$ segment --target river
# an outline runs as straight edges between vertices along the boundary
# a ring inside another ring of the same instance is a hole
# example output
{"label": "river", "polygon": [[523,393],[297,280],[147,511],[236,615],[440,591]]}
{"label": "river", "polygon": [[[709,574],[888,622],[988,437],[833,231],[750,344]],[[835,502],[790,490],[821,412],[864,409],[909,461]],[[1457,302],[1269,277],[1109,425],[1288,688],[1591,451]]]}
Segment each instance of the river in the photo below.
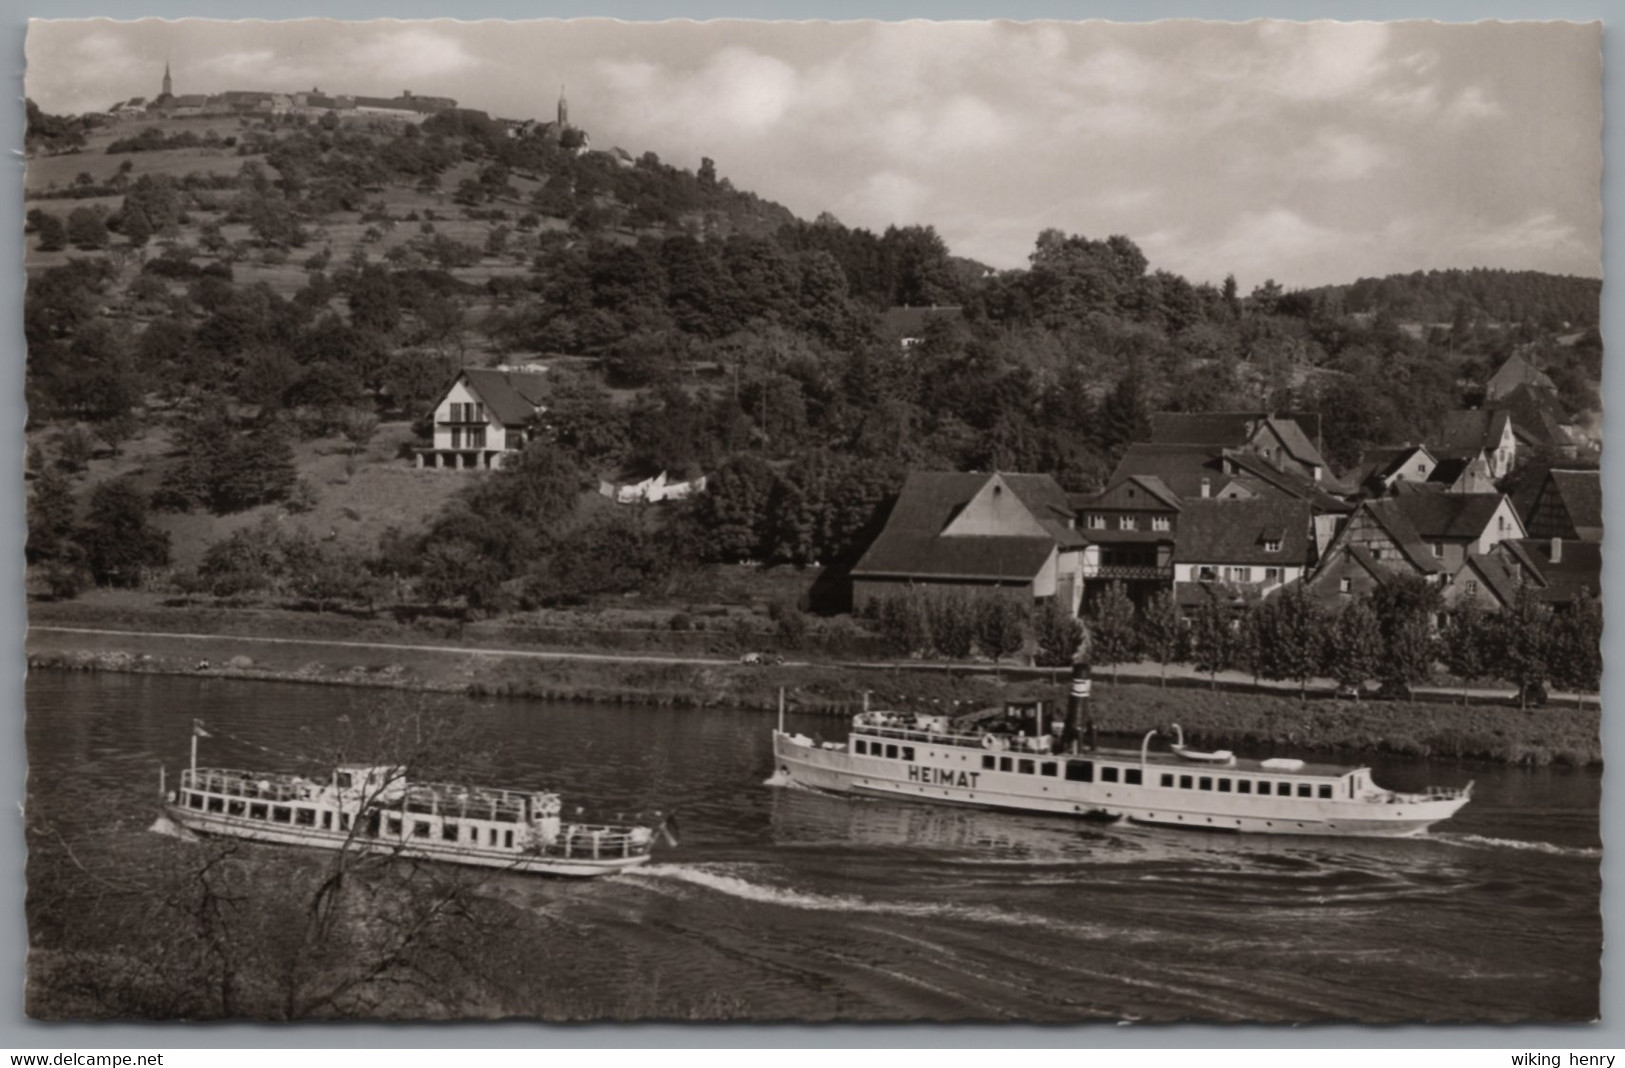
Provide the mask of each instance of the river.
{"label": "river", "polygon": [[[587,883],[498,876],[492,889],[577,934],[561,966],[590,1003],[637,1007],[652,986],[735,1017],[799,1020],[853,1019],[1571,1021],[1599,1015],[1601,772],[1375,761],[1375,780],[1396,789],[1477,782],[1472,803],[1454,820],[1419,840],[1281,839],[1109,826],[873,800],[852,800],[770,787],[769,718],[759,714],[428,697],[466,713],[495,748],[493,785],[552,788],[605,809],[678,811],[682,843],[637,872]],[[388,698],[381,691],[160,676],[34,672],[27,681],[30,827],[50,826],[71,844],[149,833],[160,765],[184,767],[191,719],[201,716],[218,734],[202,744],[204,764],[271,768],[333,723]],[[835,720],[792,717],[791,728],[833,735]]]}

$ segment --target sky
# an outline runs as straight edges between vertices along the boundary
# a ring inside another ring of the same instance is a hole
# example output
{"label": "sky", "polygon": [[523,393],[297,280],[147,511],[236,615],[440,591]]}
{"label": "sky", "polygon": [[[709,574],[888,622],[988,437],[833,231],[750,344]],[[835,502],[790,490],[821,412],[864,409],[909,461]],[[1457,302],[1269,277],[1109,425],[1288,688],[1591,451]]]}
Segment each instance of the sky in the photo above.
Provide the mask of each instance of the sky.
{"label": "sky", "polygon": [[1269,278],[1292,288],[1423,269],[1483,266],[1601,276],[1601,26],[1565,23],[1105,22],[622,22],[598,19],[524,22],[140,21],[32,21],[27,40],[26,93],[49,113],[82,112],[157,93],[166,59],[178,93],[249,89],[440,95],[505,118],[550,117],[563,85],[572,118],[600,148],[616,145],[692,169],[711,156],[720,175],[809,219],[827,210],[849,226],[934,225],[952,251],[998,268],[1022,267],[1045,227],[1095,238],[1127,234],[1157,267],[1215,284],[1233,272],[1245,291]]}

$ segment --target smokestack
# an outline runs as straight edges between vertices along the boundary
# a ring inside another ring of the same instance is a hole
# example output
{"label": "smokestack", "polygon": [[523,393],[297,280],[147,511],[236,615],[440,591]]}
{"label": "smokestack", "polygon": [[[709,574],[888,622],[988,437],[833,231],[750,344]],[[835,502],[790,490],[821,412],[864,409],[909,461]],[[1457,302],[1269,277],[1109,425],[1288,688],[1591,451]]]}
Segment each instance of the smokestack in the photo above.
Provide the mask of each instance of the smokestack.
{"label": "smokestack", "polygon": [[1554,564],[1560,564],[1562,561],[1563,542],[1561,536],[1553,536],[1551,542],[1550,561]]}
{"label": "smokestack", "polygon": [[1210,497],[1211,493],[1211,479],[1205,476],[1201,479],[1200,488],[1200,496],[1205,499]]}
{"label": "smokestack", "polygon": [[1078,660],[1073,662],[1065,724],[1059,748],[1064,752],[1076,752],[1080,734],[1080,723],[1087,738],[1089,748],[1094,749],[1095,729],[1089,710],[1091,687],[1091,667],[1085,660]]}

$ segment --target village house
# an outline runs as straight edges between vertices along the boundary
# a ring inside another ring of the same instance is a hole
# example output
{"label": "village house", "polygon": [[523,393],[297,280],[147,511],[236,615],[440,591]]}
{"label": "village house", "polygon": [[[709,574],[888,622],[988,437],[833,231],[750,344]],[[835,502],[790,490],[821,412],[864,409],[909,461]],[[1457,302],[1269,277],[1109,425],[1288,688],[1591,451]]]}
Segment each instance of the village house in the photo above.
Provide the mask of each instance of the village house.
{"label": "village house", "polygon": [[416,449],[416,462],[419,467],[465,469],[498,467],[506,456],[524,448],[536,418],[545,410],[546,376],[543,370],[464,368],[433,409],[433,444]]}
{"label": "village house", "polygon": [[1514,433],[1523,448],[1534,452],[1574,460],[1586,442],[1586,437],[1565,411],[1554,390],[1527,384],[1517,386],[1494,402],[1494,408],[1507,412],[1512,421]]}
{"label": "village house", "polygon": [[1075,614],[1082,594],[1082,562],[1085,539],[1076,531],[1066,494],[1049,475],[997,473],[912,472],[907,476],[883,528],[851,571],[854,610],[861,611],[875,600],[912,589],[965,592],[973,595],[1006,594],[1029,600],[1057,599]]}
{"label": "village house", "polygon": [[1170,445],[1202,445],[1249,451],[1261,456],[1279,469],[1300,475],[1313,482],[1336,482],[1318,446],[1320,424],[1318,415],[1251,412],[1164,413],[1151,414],[1151,444]]}
{"label": "village house", "polygon": [[1555,392],[1555,386],[1551,378],[1537,368],[1522,354],[1513,352],[1485,383],[1485,404],[1499,400],[1523,385]]}
{"label": "village house", "polygon": [[1601,560],[1602,546],[1600,542],[1569,542],[1560,537],[1515,539],[1500,547],[1519,569],[1524,578],[1537,586],[1537,597],[1560,610],[1583,598],[1600,598]]}
{"label": "village house", "polygon": [[1173,555],[1175,600],[1186,609],[1213,598],[1211,587],[1222,587],[1237,599],[1249,600],[1264,597],[1282,585],[1303,579],[1315,562],[1311,506],[1306,501],[1263,497],[1244,500],[1198,500],[1184,502]]}
{"label": "village house", "polygon": [[1492,612],[1512,608],[1516,601],[1518,589],[1525,580],[1524,574],[1509,552],[1495,551],[1485,554],[1470,554],[1464,565],[1448,578],[1442,590],[1442,601],[1447,611],[1460,607],[1469,602],[1475,602],[1481,609]]}
{"label": "village house", "polygon": [[1139,604],[1155,591],[1169,588],[1173,580],[1174,551],[1182,504],[1177,494],[1154,475],[1128,475],[1111,483],[1099,494],[1072,497],[1078,528],[1090,543],[1084,551],[1083,572],[1086,602],[1113,581],[1123,582],[1128,595]]}
{"label": "village house", "polygon": [[1431,451],[1438,460],[1454,459],[1469,461],[1480,456],[1486,459],[1492,478],[1503,478],[1516,463],[1518,444],[1511,415],[1507,410],[1454,410],[1444,414],[1430,440]]}
{"label": "village house", "polygon": [[1589,542],[1601,542],[1603,535],[1602,493],[1599,470],[1552,469],[1548,471],[1546,477],[1524,517],[1529,536],[1533,538],[1559,538]]}
{"label": "village house", "polygon": [[1369,447],[1362,453],[1358,466],[1346,473],[1345,480],[1362,492],[1372,496],[1385,496],[1391,494],[1398,483],[1407,481],[1426,482],[1438,465],[1438,460],[1426,446],[1408,444]]}

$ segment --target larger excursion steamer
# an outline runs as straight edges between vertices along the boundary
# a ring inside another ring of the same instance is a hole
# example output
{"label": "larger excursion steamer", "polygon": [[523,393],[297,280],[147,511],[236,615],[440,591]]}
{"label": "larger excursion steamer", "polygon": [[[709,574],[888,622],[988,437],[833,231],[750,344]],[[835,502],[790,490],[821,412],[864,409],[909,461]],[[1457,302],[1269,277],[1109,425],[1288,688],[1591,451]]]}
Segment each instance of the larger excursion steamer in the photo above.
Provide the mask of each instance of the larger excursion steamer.
{"label": "larger excursion steamer", "polygon": [[591,824],[562,821],[562,802],[558,794],[450,784],[408,782],[401,769],[384,766],[337,766],[325,779],[197,766],[197,738],[211,735],[194,723],[190,767],[182,772],[179,789],[165,792],[165,815],[193,833],[334,850],[343,848],[524,873],[576,877],[604,875],[647,863],[656,837],[671,839],[665,826]]}
{"label": "larger excursion steamer", "polygon": [[1138,750],[1094,747],[1092,723],[1083,729],[1090,744],[1080,745],[1080,728],[1089,696],[1087,667],[1075,664],[1065,723],[1047,722],[1042,702],[1006,705],[1003,716],[966,726],[945,716],[868,710],[854,717],[847,742],[820,742],[784,731],[782,720],[772,739],[779,782],[828,791],[1189,828],[1271,834],[1404,837],[1418,835],[1454,814],[1470,800],[1471,788],[1432,787],[1421,793],[1401,793],[1376,786],[1367,767],[1343,767],[1286,758],[1245,759],[1226,751],[1204,752],[1187,748],[1176,724],[1168,748],[1152,750],[1159,731],[1148,732]]}

